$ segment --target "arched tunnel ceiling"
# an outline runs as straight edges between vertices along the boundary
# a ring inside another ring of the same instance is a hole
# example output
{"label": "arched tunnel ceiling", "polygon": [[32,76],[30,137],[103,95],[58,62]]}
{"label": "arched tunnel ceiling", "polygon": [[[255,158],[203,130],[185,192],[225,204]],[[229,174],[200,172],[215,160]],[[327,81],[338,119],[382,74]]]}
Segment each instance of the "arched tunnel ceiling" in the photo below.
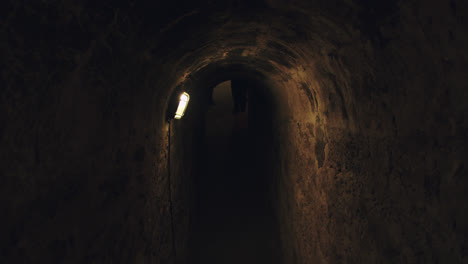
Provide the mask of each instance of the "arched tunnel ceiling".
{"label": "arched tunnel ceiling", "polygon": [[275,5],[271,6],[267,5],[260,8],[230,8],[212,14],[209,9],[182,17],[166,31],[165,43],[171,43],[170,47],[156,45],[155,50],[170,50],[181,54],[170,54],[175,58],[179,58],[178,66],[185,69],[185,76],[189,75],[210,64],[246,64],[264,73],[277,74],[282,73],[283,69],[303,67],[313,63],[314,59],[350,41],[351,37],[344,25],[338,25],[328,16],[319,13],[317,7],[300,9],[292,4],[282,6]]}
{"label": "arched tunnel ceiling", "polygon": [[[161,52],[162,58],[171,60],[175,62],[177,81],[171,87],[182,86],[186,79],[216,68],[229,68],[235,65],[240,65],[248,71],[255,72],[265,77],[283,89],[301,89],[306,95],[298,99],[297,105],[301,106],[300,100],[305,104],[317,104],[317,100],[312,95],[321,91],[310,91],[320,89],[322,80],[330,77],[328,72],[333,71],[337,74],[351,65],[329,65],[331,56],[335,59],[341,54],[351,50],[357,58],[363,52],[362,47],[354,45],[351,39],[361,37],[359,31],[348,24],[340,24],[333,14],[322,10],[320,4],[305,6],[294,4],[263,3],[259,6],[232,6],[213,13],[209,7],[202,11],[189,11],[177,19],[166,28],[163,34],[165,42],[155,46],[152,50],[156,53]],[[310,102],[302,100],[306,97]],[[298,113],[303,113],[303,107]],[[164,45],[171,42],[170,46]],[[325,106],[321,106],[324,112]],[[345,82],[345,78],[340,79]],[[281,97],[281,93],[276,96]]]}
{"label": "arched tunnel ceiling", "polygon": [[[292,89],[302,90],[297,106],[308,104],[315,105],[321,113],[329,112],[328,99],[321,100],[315,97],[329,97],[330,93],[335,94],[333,100],[339,105],[332,111],[339,112],[337,119],[342,119],[343,115],[348,119],[357,120],[355,109],[346,109],[347,105],[352,104],[353,98],[363,92],[359,90],[375,74],[374,63],[374,47],[385,46],[390,35],[383,37],[380,29],[398,27],[397,4],[385,4],[353,2],[292,2],[260,1],[245,6],[235,1],[221,4],[209,2],[204,7],[187,10],[169,22],[158,35],[159,41],[154,43],[150,51],[151,57],[162,64],[171,65],[175,80],[171,85],[167,85],[172,91],[200,71],[233,65],[242,65],[268,78],[285,93]],[[304,107],[300,107],[293,116],[304,112]],[[373,24],[366,23],[368,19],[373,19]],[[277,93],[277,97],[284,96]]]}

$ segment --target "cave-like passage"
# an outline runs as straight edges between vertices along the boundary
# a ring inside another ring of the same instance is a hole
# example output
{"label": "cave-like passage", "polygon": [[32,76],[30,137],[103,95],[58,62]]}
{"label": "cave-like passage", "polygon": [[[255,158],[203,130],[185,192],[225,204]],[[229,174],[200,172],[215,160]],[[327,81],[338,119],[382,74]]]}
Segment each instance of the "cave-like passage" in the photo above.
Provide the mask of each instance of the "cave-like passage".
{"label": "cave-like passage", "polygon": [[198,183],[199,200],[194,231],[194,238],[192,242],[192,263],[277,263],[279,249],[278,234],[274,220],[273,211],[268,203],[266,175],[262,175],[262,169],[256,164],[263,164],[258,159],[254,143],[249,135],[248,118],[248,108],[245,112],[233,113],[233,105],[230,85],[231,81],[220,83],[214,90],[213,98],[215,104],[210,106],[206,114],[206,118],[202,168]]}

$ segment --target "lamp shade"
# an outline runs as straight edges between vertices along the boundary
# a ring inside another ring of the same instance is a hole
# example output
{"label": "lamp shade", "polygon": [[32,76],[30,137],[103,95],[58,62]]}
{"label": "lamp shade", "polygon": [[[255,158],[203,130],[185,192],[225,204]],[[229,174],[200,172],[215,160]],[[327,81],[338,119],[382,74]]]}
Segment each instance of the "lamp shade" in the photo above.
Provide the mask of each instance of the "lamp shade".
{"label": "lamp shade", "polygon": [[180,95],[178,107],[177,109],[174,118],[177,119],[181,119],[184,114],[188,104],[190,97],[188,93],[184,92]]}

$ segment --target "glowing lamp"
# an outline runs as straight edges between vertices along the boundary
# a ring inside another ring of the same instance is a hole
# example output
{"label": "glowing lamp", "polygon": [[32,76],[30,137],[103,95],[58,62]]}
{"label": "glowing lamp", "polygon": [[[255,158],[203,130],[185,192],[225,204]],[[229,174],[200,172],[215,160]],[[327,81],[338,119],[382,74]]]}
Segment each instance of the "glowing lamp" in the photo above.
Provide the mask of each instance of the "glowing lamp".
{"label": "glowing lamp", "polygon": [[184,114],[188,104],[190,97],[188,93],[184,92],[183,92],[180,97],[178,107],[174,117],[176,119],[181,119]]}

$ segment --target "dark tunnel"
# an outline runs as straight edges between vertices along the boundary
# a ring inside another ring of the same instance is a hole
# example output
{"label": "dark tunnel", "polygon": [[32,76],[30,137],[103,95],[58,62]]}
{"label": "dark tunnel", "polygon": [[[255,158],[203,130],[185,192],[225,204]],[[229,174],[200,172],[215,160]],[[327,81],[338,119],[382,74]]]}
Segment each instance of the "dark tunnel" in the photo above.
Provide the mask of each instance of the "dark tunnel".
{"label": "dark tunnel", "polygon": [[[433,1],[304,0],[100,1],[6,1],[0,10],[1,32],[0,143],[0,263],[270,263],[274,264],[355,263],[468,263],[468,182],[467,176],[468,94],[468,2],[461,0]],[[187,94],[188,106],[180,119],[174,117],[183,91]]]}

